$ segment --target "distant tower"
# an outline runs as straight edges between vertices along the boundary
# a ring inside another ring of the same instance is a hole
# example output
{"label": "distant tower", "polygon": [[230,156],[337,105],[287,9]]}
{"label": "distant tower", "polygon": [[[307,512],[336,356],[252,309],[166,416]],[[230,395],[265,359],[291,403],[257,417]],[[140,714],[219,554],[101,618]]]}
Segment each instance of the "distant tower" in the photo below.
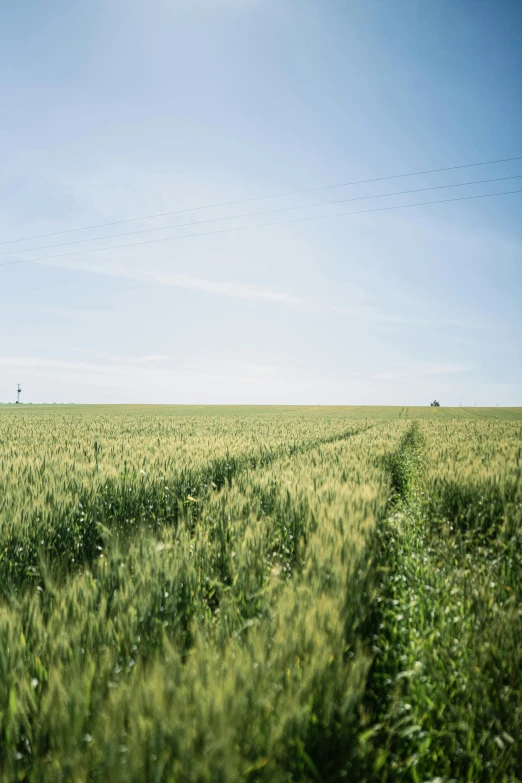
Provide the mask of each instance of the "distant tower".
{"label": "distant tower", "polygon": [[22,391],[21,385],[19,384],[17,384],[17,398],[16,403],[19,404],[20,402],[20,395]]}

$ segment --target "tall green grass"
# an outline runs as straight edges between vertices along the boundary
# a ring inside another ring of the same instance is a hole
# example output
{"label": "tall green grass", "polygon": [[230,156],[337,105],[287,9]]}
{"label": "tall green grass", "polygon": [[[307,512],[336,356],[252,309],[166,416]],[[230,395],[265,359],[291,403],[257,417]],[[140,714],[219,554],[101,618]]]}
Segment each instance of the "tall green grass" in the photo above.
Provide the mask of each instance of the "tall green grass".
{"label": "tall green grass", "polygon": [[84,409],[0,410],[0,781],[252,781],[340,781],[519,781],[521,713],[520,514],[520,424],[515,415],[403,409]]}
{"label": "tall green grass", "polygon": [[[515,459],[488,480],[464,469],[464,476],[440,469],[447,443],[436,440],[427,428],[411,428],[390,463],[396,493],[390,514],[380,529],[379,542],[382,579],[376,605],[373,642],[376,655],[365,698],[369,728],[365,737],[367,758],[372,758],[370,779],[389,781],[519,781],[522,774],[522,615],[520,604],[522,585],[522,491],[519,460]],[[481,462],[507,446],[486,438],[481,430]],[[519,434],[511,432],[513,448]],[[466,460],[465,451],[456,453]]]}

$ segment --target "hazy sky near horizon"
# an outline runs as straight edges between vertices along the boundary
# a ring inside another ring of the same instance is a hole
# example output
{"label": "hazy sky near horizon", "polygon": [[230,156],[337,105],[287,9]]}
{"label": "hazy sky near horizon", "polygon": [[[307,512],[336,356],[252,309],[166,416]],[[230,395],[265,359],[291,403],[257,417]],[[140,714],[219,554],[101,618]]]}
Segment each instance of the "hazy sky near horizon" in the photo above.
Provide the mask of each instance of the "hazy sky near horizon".
{"label": "hazy sky near horizon", "polygon": [[[0,401],[13,401],[20,381],[25,402],[367,404],[426,404],[436,397],[444,405],[522,405],[522,193],[256,228],[255,224],[522,188],[522,161],[311,192],[209,209],[205,205],[371,178],[522,155],[522,4],[517,0],[483,1],[349,0],[146,0],[29,0],[0,5],[0,242],[175,210],[189,211],[154,219],[0,246],[0,263],[51,255],[47,260],[0,267]],[[329,205],[323,202],[517,175],[518,179]],[[78,250],[243,227],[239,230],[75,255]],[[301,205],[306,209],[225,220],[219,218]],[[151,229],[151,233],[52,247],[57,244]],[[15,251],[52,246],[17,256]]]}

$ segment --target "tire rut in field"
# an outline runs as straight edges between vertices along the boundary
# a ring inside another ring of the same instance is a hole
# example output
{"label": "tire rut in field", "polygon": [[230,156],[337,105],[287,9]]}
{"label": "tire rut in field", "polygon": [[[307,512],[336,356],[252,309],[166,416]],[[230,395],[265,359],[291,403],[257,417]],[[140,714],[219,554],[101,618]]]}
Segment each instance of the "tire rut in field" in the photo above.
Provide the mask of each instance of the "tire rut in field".
{"label": "tire rut in field", "polygon": [[[164,618],[154,616],[153,612],[150,613],[150,619],[148,611],[143,611],[143,606],[139,613],[144,616],[142,621],[140,618],[140,624],[139,628],[140,632],[139,636],[143,638],[144,645],[148,645],[149,649],[153,650],[155,656],[160,648],[161,641],[166,633],[163,628],[163,623],[161,623],[161,631],[155,631],[155,620],[159,626],[159,620]],[[118,582],[119,577],[117,573],[114,573],[115,579],[112,583],[105,582],[105,585],[109,587],[104,593],[108,600],[104,611],[105,615],[114,611],[115,616],[118,616],[117,602],[118,600],[118,587],[122,585]],[[323,735],[324,728],[322,723],[319,723],[310,721],[310,725],[309,729],[310,733],[315,735],[313,741],[316,745],[319,744],[325,745],[328,740],[328,734]],[[356,576],[355,574],[353,590],[350,590],[350,597],[354,606],[354,612],[356,613],[360,611],[360,607],[363,603],[358,601],[356,597],[359,593],[357,591],[360,585],[360,581],[357,574]],[[138,648],[132,648],[132,662],[133,666],[132,671],[134,672],[138,669],[133,667],[136,662],[141,665],[141,660],[147,660],[147,652],[140,647]],[[119,670],[125,669],[126,665],[128,649],[124,646],[126,646],[125,637],[118,642],[117,638],[111,645],[115,647],[118,643],[122,645],[121,649],[126,651],[125,655],[122,654],[122,659],[118,659],[116,668]],[[249,634],[248,628],[252,625],[252,620],[247,620],[244,626],[230,631],[230,626],[227,627],[226,634],[235,636],[241,634]],[[267,509],[271,512],[277,509],[277,504],[284,505],[288,496],[284,486],[285,482],[279,483],[279,487],[283,487],[283,490],[276,499],[277,503]],[[31,737],[34,727],[38,722],[40,718],[40,714],[35,710],[31,719],[33,722],[33,726],[28,728],[26,726],[21,734],[23,737],[27,736]],[[299,493],[296,493],[297,502],[289,503],[289,507],[287,510],[292,517],[295,517],[296,512],[299,512],[300,500]],[[185,642],[180,648],[181,652],[179,658],[183,658],[188,651],[192,646],[192,641],[189,631]],[[344,440],[356,434],[355,432],[348,433],[342,433],[334,438],[322,439],[323,442],[336,442]],[[160,583],[159,593],[163,602],[164,589],[167,595],[171,601],[171,597],[174,592],[168,584],[164,585]],[[307,452],[311,451],[315,448],[319,448],[323,443],[314,445],[309,443],[294,452],[295,454]],[[344,450],[342,446],[338,448],[336,446],[332,451],[341,455],[341,460],[343,459],[342,455],[347,453],[348,449]],[[262,480],[258,481],[254,478],[255,483],[259,486],[260,492],[268,485]],[[289,472],[292,473],[293,467],[292,461],[285,460],[285,464]],[[289,758],[288,764],[294,764],[293,754],[296,749],[300,749],[296,743],[296,748],[292,748],[292,754]],[[320,463],[322,459],[327,458],[327,454],[325,454],[316,459],[315,454],[313,458],[314,462]],[[91,646],[89,650],[89,655],[98,654],[99,648],[94,648]],[[245,486],[248,484],[249,478],[243,472],[242,476]],[[139,590],[139,585],[135,587],[143,595],[149,595],[149,590]],[[276,464],[272,475],[277,476],[279,471],[279,465]],[[97,578],[100,574],[98,569],[91,575],[95,577],[94,581],[97,582]],[[107,643],[107,640],[105,634],[101,639],[104,649]],[[342,661],[342,644],[339,649],[338,661]],[[317,699],[318,706],[322,703],[322,694],[318,694]],[[328,663],[326,670],[325,668],[326,676],[329,678],[330,663]],[[136,570],[130,572],[127,568],[128,563],[125,563],[125,572],[135,574]],[[43,689],[43,683],[40,682],[38,693],[39,696]],[[302,756],[303,760],[308,758],[303,747]],[[42,752],[42,756],[37,758],[38,763],[42,762],[42,758],[46,757]],[[53,597],[50,594],[48,604],[51,605],[53,601]],[[116,600],[116,611],[113,610],[113,600]],[[332,552],[333,556],[338,556],[338,549]],[[310,756],[310,762],[309,767],[313,770],[313,763]],[[111,674],[110,687],[114,685],[113,679]],[[191,592],[191,588],[195,585],[191,582],[188,592]],[[291,666],[296,657],[293,655],[290,664]],[[79,582],[87,575],[83,575],[79,577]],[[304,730],[303,733],[303,743],[308,738],[304,736]],[[225,493],[224,501],[226,502],[228,498]],[[148,659],[152,659],[153,656],[151,652]],[[271,475],[273,471],[269,470],[267,474]],[[52,632],[46,635],[51,637],[53,636]],[[23,747],[24,752],[27,756],[27,750]],[[225,482],[222,487],[222,489],[228,484]],[[182,582],[185,583],[185,578],[182,576]],[[291,626],[287,625],[290,632],[291,634]],[[85,612],[85,616],[89,617],[89,613]],[[336,726],[332,726],[332,730],[336,730]],[[114,556],[116,552],[112,551],[111,555]],[[42,680],[43,678],[38,673],[38,677]],[[99,566],[106,561],[100,561]],[[288,583],[289,589],[291,589],[291,583]],[[62,593],[61,588],[56,593]],[[168,590],[172,591],[170,597],[169,595]],[[90,726],[87,726],[87,730],[90,731]],[[267,502],[271,500],[271,498],[267,498]],[[344,588],[341,594],[344,596]],[[15,686],[13,686],[13,692],[15,692]],[[330,731],[330,725],[326,726]],[[250,777],[243,779],[254,779]],[[259,464],[255,469],[259,469]],[[35,759],[30,759],[32,763]],[[253,768],[255,772],[258,768]],[[309,779],[303,777],[302,780]],[[154,535],[150,536],[153,540]],[[326,587],[327,592],[330,588]],[[236,474],[233,478],[237,477],[237,472]],[[270,777],[264,779],[270,780]],[[256,775],[256,779],[260,779]],[[361,430],[356,431],[361,433]],[[47,678],[47,673],[44,677]],[[320,690],[319,685],[317,690]],[[19,744],[22,748],[22,743]],[[306,459],[302,461],[305,463]],[[134,576],[132,580],[134,583]],[[326,452],[330,451],[325,449]],[[215,493],[211,496],[214,497]],[[26,618],[23,619],[24,623]],[[204,570],[203,573],[207,573]],[[151,601],[151,607],[153,604]],[[269,464],[274,464],[273,462]],[[282,585],[284,587],[283,582]]]}
{"label": "tire rut in field", "polygon": [[522,597],[519,575],[522,562],[520,487],[509,483],[501,490],[496,482],[462,485],[452,481],[440,482],[427,494],[422,483],[422,436],[414,424],[389,464],[395,495],[376,541],[379,581],[365,636],[375,655],[363,701],[364,722],[354,763],[359,783],[474,780],[478,783],[519,781],[518,772],[522,767],[522,686],[519,673],[522,667],[522,617],[515,609]]}
{"label": "tire rut in field", "polygon": [[389,758],[393,751],[394,731],[392,727],[395,692],[393,685],[400,680],[401,668],[400,655],[403,649],[397,643],[397,628],[401,619],[399,593],[395,588],[402,585],[403,576],[401,560],[409,555],[398,540],[396,525],[400,527],[402,518],[407,514],[414,499],[421,466],[422,437],[415,422],[404,436],[396,452],[389,457],[387,466],[390,474],[393,493],[387,514],[376,534],[374,542],[376,575],[375,594],[364,631],[365,639],[374,656],[363,701],[364,720],[354,763],[358,771],[358,780],[365,783],[374,783],[378,781],[395,780],[394,772],[390,775],[390,763]]}
{"label": "tire rut in field", "polygon": [[147,481],[108,480],[97,493],[85,491],[74,505],[63,510],[59,518],[46,517],[40,512],[34,513],[33,537],[20,537],[13,528],[6,529],[0,543],[0,583],[3,591],[17,590],[28,584],[35,586],[41,582],[40,564],[42,560],[58,565],[63,577],[96,559],[105,547],[107,539],[116,534],[130,534],[146,526],[152,529],[178,525],[181,520],[189,518],[191,524],[196,524],[206,496],[231,485],[238,473],[256,471],[270,465],[287,456],[294,456],[312,451],[325,445],[342,441],[371,429],[374,425],[367,425],[307,442],[284,444],[272,450],[262,450],[253,454],[228,455],[222,459],[212,460],[197,471],[186,470],[171,478],[160,478],[153,484]]}

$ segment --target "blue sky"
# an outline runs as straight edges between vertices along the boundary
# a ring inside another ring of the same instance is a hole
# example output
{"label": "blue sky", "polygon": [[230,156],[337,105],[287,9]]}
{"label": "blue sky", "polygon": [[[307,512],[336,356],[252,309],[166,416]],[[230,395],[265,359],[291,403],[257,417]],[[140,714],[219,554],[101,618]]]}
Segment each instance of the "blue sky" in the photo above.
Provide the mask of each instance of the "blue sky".
{"label": "blue sky", "polygon": [[[0,170],[0,237],[2,241],[181,209],[191,210],[178,215],[32,241],[0,245],[1,254],[130,231],[159,229],[145,234],[0,257],[0,262],[228,227],[248,229],[0,267],[0,401],[14,400],[17,381],[22,383],[25,401],[182,403],[427,404],[435,397],[446,405],[522,405],[522,251],[521,194],[255,228],[256,223],[522,188],[522,179],[329,206],[323,202],[482,179],[522,175],[521,161],[308,193],[207,210],[204,205],[357,180],[522,155],[522,9],[518,0],[445,2],[300,0],[93,0],[89,3],[29,1],[3,4],[0,11]],[[175,229],[163,227],[304,204],[306,209]]]}

